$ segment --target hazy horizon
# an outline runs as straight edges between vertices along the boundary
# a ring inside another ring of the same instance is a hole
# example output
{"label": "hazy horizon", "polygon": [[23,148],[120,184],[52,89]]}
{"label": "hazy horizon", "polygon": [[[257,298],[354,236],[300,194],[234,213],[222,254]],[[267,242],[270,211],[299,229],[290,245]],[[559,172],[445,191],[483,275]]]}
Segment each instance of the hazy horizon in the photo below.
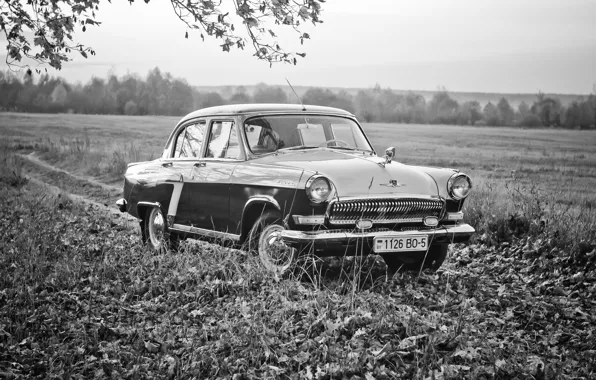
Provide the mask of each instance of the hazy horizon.
{"label": "hazy horizon", "polygon": [[62,72],[48,68],[48,72],[74,82],[85,82],[93,76],[105,77],[109,70],[120,76],[129,72],[143,75],[156,66],[176,77],[184,78],[193,86],[253,85],[262,82],[274,85],[285,85],[286,77],[296,86],[363,88],[373,87],[375,83],[398,90],[433,91],[440,87],[457,92],[512,93],[530,93],[589,94],[596,82],[596,23],[591,19],[596,13],[596,2],[585,0],[573,0],[563,3],[553,0],[531,0],[521,3],[514,0],[479,2],[468,0],[456,0],[446,3],[440,0],[422,0],[414,3],[403,0],[370,0],[364,8],[356,0],[329,1],[324,4],[322,15],[323,24],[304,28],[312,36],[302,47],[289,31],[279,33],[281,43],[286,49],[307,53],[306,58],[299,60],[298,65],[276,64],[271,69],[267,63],[256,61],[251,50],[222,52],[216,40],[201,41],[199,34],[190,32],[188,40],[184,38],[186,28],[176,18],[168,2],[102,4],[98,13],[100,27],[89,27],[85,33],[77,29],[78,40],[93,47],[98,55],[84,59],[73,54],[74,60],[65,64]]}

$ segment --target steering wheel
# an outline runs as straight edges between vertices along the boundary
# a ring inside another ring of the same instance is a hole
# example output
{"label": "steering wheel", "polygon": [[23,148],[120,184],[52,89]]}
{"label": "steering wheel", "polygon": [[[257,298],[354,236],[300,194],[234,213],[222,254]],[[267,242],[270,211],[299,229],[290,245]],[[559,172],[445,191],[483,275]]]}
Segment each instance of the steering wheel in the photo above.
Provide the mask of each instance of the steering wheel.
{"label": "steering wheel", "polygon": [[324,143],[328,146],[329,146],[329,143],[333,143],[333,142],[337,143],[342,144],[346,147],[348,147],[351,145],[343,140],[337,139],[330,139],[332,140],[328,140]]}

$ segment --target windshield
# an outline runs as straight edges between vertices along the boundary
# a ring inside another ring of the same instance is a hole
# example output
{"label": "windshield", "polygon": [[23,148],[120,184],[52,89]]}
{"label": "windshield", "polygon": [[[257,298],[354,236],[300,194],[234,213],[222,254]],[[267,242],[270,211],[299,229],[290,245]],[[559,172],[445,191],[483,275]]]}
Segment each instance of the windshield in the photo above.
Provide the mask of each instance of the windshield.
{"label": "windshield", "polygon": [[326,147],[339,149],[373,151],[357,123],[350,119],[330,116],[314,116],[274,115],[254,117],[246,120],[244,126],[248,145],[254,154],[263,154],[273,152],[282,149],[303,149],[319,147]]}

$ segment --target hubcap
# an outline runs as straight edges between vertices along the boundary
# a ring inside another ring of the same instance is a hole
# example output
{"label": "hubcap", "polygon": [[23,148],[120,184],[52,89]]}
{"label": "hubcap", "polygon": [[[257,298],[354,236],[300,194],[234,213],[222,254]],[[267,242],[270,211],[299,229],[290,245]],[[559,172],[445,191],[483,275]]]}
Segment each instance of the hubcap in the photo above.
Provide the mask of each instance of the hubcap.
{"label": "hubcap", "polygon": [[163,216],[161,210],[156,208],[151,212],[149,220],[149,237],[151,242],[154,247],[158,248],[162,244],[165,234],[165,224]]}
{"label": "hubcap", "polygon": [[260,235],[259,244],[259,254],[265,265],[278,272],[282,272],[289,268],[294,258],[296,250],[286,245],[281,238],[281,233],[284,229],[282,226],[273,224],[265,227]]}

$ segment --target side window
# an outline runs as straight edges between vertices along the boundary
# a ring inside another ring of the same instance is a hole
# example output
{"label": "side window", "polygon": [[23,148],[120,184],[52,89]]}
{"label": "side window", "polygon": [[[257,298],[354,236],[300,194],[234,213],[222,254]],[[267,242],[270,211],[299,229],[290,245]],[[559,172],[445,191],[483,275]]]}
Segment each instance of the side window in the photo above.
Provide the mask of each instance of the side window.
{"label": "side window", "polygon": [[245,127],[245,130],[249,146],[250,146],[251,150],[259,145],[260,136],[261,136],[262,127],[258,125],[248,125],[248,123]]}
{"label": "side window", "polygon": [[224,158],[235,159],[239,157],[240,151],[236,129],[233,121],[216,121],[212,123],[206,155],[209,158]]}
{"label": "side window", "polygon": [[240,155],[240,148],[238,140],[237,131],[233,124],[232,124],[228,146],[228,147],[225,154],[225,158],[234,159],[238,159]]}
{"label": "side window", "polygon": [[173,158],[192,158],[200,156],[201,149],[204,138],[206,128],[206,124],[203,120],[198,123],[190,125],[183,129],[176,138],[176,143]]}

